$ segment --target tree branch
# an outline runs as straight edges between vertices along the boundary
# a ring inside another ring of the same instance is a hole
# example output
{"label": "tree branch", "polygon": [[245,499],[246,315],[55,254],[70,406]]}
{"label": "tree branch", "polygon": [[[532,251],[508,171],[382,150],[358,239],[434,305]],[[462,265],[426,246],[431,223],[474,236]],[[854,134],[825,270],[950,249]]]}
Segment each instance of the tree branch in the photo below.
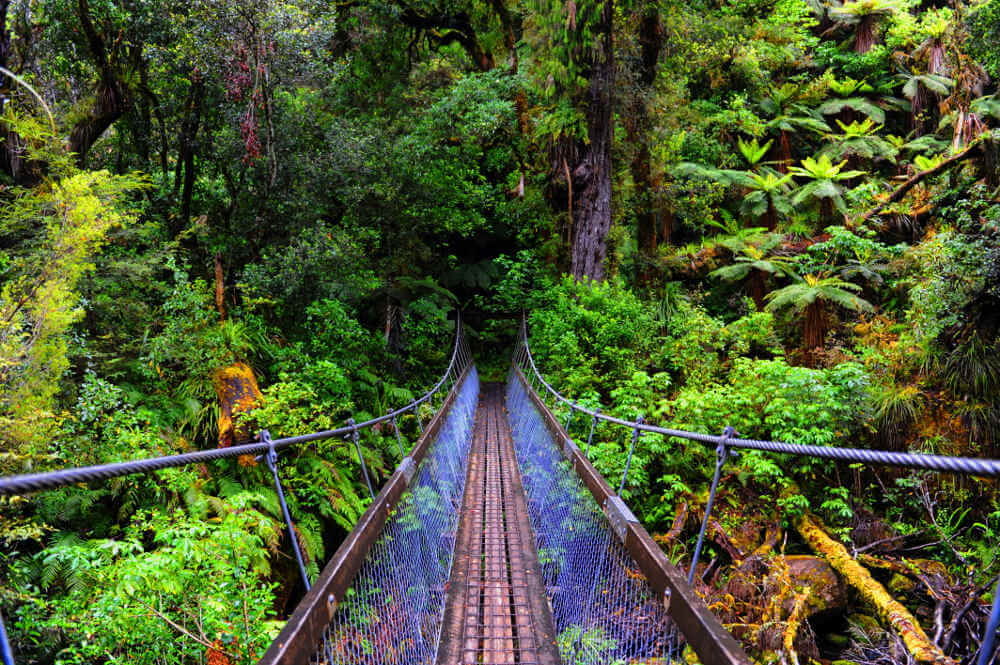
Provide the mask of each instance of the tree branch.
{"label": "tree branch", "polygon": [[856,223],[860,224],[881,213],[888,205],[899,201],[915,186],[927,178],[935,175],[957,163],[970,157],[979,143],[973,143],[962,151],[946,159],[936,166],[932,168],[918,173],[906,181],[890,194],[888,198],[860,217]]}

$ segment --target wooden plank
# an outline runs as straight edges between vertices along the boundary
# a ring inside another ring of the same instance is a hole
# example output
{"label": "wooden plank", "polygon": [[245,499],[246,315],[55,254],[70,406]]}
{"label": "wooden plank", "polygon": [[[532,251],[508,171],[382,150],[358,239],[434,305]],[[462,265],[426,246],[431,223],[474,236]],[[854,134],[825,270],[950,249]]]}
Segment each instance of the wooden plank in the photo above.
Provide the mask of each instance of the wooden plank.
{"label": "wooden plank", "polygon": [[[545,594],[526,505],[507,420],[502,408],[502,388],[498,385],[484,386],[483,398],[478,409],[460,530],[464,536],[461,542],[469,551],[457,551],[448,593],[446,615],[449,619],[436,660],[437,665],[463,665],[531,663],[542,665],[557,665],[559,661],[553,633],[551,614]],[[458,615],[462,616],[461,635],[452,630]],[[464,577],[464,590],[457,586]]]}

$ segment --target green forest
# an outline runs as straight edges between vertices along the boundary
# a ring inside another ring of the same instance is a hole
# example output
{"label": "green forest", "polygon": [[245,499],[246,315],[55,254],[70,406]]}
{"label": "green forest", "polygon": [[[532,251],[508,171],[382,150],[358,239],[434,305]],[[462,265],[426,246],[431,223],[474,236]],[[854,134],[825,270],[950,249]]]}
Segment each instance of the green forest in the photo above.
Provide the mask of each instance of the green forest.
{"label": "green forest", "polygon": [[[523,316],[539,370],[563,395],[621,418],[716,435],[729,425],[743,438],[1000,459],[1000,0],[155,0],[0,0],[0,476],[174,454],[252,441],[261,429],[287,438],[378,416],[425,393],[447,367],[459,310],[483,379],[505,381]],[[1000,501],[995,480],[747,451],[726,461],[694,587],[756,664],[968,665],[978,661],[1000,571]],[[246,457],[0,498],[0,610],[18,663],[254,664],[269,646],[304,593],[267,465]],[[670,437],[641,436],[620,494],[673,563],[689,566],[716,464],[715,449]],[[334,438],[285,452],[282,479],[308,573],[316,576],[371,502],[354,446]],[[422,424],[413,414],[361,433],[360,445],[376,491],[401,461],[396,439],[416,441]],[[631,431],[601,423],[588,456],[614,488],[625,470]],[[585,440],[590,421],[580,416],[570,429]]]}

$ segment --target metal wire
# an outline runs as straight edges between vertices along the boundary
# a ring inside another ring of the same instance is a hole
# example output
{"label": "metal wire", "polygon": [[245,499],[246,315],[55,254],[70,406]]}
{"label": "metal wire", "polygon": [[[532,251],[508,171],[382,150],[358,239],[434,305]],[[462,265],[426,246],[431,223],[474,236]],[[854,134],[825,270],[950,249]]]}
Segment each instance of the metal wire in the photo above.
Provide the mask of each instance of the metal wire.
{"label": "metal wire", "polygon": [[265,457],[266,463],[272,474],[276,492],[286,525],[292,549],[293,549],[303,583],[306,590],[310,590],[310,583],[294,526],[286,501],[277,464],[278,456],[270,437],[268,430],[262,430],[259,436],[260,440],[271,445]]}
{"label": "metal wire", "polygon": [[[577,410],[603,421],[642,431],[686,439],[716,446],[724,440],[729,448],[758,450],[850,462],[905,468],[930,470],[985,477],[1000,477],[1000,460],[991,459],[894,452],[879,450],[795,444],[776,441],[737,438],[727,439],[720,436],[636,423],[600,413],[599,409],[591,410],[577,405]],[[557,402],[569,405],[573,403],[557,391],[543,378],[536,365],[528,342],[526,320],[522,319],[521,333],[518,350],[514,353],[514,359],[533,383],[537,382]]]}
{"label": "metal wire", "polygon": [[[728,456],[728,449],[726,444],[723,442],[718,445],[716,465],[707,501],[703,520],[700,529],[688,575],[688,584],[693,582],[696,567],[700,556],[707,527],[709,521],[721,474],[722,469]],[[727,427],[724,432],[724,436],[731,438],[734,433],[733,428]]]}
{"label": "metal wire", "polygon": [[473,366],[466,376],[435,439],[380,535],[368,553],[344,600],[334,612],[329,631],[329,656],[319,647],[313,659],[315,663],[346,665],[432,665],[436,656],[443,616],[446,584],[450,576],[457,525],[466,481],[466,467],[479,391],[478,374]]}
{"label": "metal wire", "polygon": [[14,665],[14,660],[12,650],[10,646],[3,619],[1,612],[0,615],[0,656],[2,656],[3,661],[3,665]]}
{"label": "metal wire", "polygon": [[986,630],[980,652],[980,656],[978,661],[978,665],[988,665],[994,656],[994,645],[998,628],[998,624],[1000,624],[1000,582],[998,582],[995,592],[992,610],[987,625]]}
{"label": "metal wire", "polygon": [[512,373],[507,388],[507,403],[512,434],[528,503],[528,512],[535,536],[543,578],[552,608],[562,662],[567,665],[601,665],[618,662],[653,661],[666,657],[668,618],[665,610],[610,527],[607,517],[560,452],[538,409],[531,400],[525,387]]}

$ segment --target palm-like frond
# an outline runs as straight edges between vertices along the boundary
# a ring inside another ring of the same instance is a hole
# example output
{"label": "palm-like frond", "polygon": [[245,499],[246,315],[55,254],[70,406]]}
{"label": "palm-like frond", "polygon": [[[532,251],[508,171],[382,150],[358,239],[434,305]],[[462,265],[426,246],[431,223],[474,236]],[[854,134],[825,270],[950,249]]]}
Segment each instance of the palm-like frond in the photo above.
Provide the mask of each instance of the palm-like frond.
{"label": "palm-like frond", "polygon": [[802,281],[787,286],[765,296],[769,302],[766,308],[769,311],[777,311],[788,308],[800,311],[817,301],[825,301],[853,311],[870,311],[874,308],[869,302],[854,294],[862,289],[857,285],[836,277],[808,275]]}
{"label": "palm-like frond", "polygon": [[934,93],[943,96],[949,94],[951,89],[954,85],[954,81],[947,77],[935,74],[925,74],[905,75],[906,81],[903,87],[902,91],[905,97],[912,100],[919,92],[921,86]]}
{"label": "palm-like frond", "polygon": [[788,171],[794,175],[810,178],[818,181],[823,180],[833,181],[851,179],[865,174],[865,172],[856,170],[848,171],[842,171],[846,160],[834,165],[829,155],[821,154],[816,158],[808,157],[802,161],[800,166],[791,166]]}
{"label": "palm-like frond", "polygon": [[829,100],[820,105],[819,110],[822,114],[827,115],[839,113],[846,109],[849,109],[867,116],[877,123],[882,125],[885,121],[885,111],[869,99],[862,97],[850,97]]}
{"label": "palm-like frond", "polygon": [[899,10],[903,4],[898,0],[852,0],[838,7],[831,8],[829,13],[833,20],[844,24],[853,25],[872,17],[882,17],[890,15]]}
{"label": "palm-like frond", "polygon": [[753,138],[748,142],[740,138],[738,141],[738,146],[741,153],[750,166],[754,166],[762,160],[767,153],[773,143],[773,140],[768,140],[762,145],[759,144],[757,139]]}

